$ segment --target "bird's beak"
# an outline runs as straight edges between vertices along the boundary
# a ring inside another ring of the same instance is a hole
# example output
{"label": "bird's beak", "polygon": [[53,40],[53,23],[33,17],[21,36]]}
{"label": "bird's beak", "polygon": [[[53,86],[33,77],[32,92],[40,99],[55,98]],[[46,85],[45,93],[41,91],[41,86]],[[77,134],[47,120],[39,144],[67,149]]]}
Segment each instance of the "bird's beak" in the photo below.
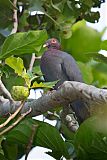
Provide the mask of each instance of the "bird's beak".
{"label": "bird's beak", "polygon": [[43,48],[46,48],[48,45],[48,43],[47,43],[43,45]]}

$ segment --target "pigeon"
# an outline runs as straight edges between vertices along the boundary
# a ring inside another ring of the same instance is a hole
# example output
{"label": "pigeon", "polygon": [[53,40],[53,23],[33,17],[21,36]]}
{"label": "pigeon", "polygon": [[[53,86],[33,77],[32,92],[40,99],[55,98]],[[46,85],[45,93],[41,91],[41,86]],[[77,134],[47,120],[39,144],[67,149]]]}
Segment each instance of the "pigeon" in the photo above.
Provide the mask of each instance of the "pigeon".
{"label": "pigeon", "polygon": [[[46,82],[58,81],[54,88],[55,89],[56,89],[61,85],[62,85],[64,81],[74,81],[83,82],[82,76],[77,64],[76,63],[75,59],[69,54],[61,50],[61,45],[57,39],[53,38],[52,38],[48,40],[47,40],[43,47],[47,47],[47,49],[43,54],[41,58],[40,67],[43,74],[44,78]],[[79,122],[80,123],[84,121],[89,115],[87,108],[84,103],[80,100],[77,99],[77,100],[71,103],[72,110],[74,111],[77,118]]]}

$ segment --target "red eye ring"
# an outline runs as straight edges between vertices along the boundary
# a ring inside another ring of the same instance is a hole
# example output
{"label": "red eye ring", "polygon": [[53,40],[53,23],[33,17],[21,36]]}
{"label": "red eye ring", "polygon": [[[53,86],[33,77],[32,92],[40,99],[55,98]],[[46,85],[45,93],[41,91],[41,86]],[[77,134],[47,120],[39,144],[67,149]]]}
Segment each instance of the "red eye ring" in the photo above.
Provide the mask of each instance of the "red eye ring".
{"label": "red eye ring", "polygon": [[56,40],[54,39],[52,39],[51,43],[56,43]]}

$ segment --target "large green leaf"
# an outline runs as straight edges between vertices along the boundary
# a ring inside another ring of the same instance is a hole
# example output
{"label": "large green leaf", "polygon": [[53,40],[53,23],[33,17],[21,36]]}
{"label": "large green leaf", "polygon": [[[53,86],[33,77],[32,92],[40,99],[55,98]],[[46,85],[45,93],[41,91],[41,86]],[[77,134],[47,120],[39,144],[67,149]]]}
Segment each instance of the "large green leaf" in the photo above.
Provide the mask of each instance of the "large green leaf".
{"label": "large green leaf", "polygon": [[72,28],[72,34],[71,38],[64,40],[66,39],[62,39],[62,45],[64,50],[70,52],[68,53],[72,54],[75,59],[79,61],[83,61],[84,62],[89,61],[89,57],[86,56],[86,53],[90,53],[91,52],[95,53],[99,51],[100,50],[101,38],[101,34],[97,31],[93,29],[90,27],[86,26],[86,25],[85,21],[79,21],[79,22],[74,24]]}
{"label": "large green leaf", "polygon": [[13,5],[11,1],[9,0],[2,0],[4,1],[0,0],[0,28],[4,28],[8,27],[8,25],[12,24],[12,11]]}
{"label": "large green leaf", "polygon": [[28,10],[32,12],[33,11],[38,11],[45,12],[44,8],[41,6],[43,5],[42,1],[38,0],[29,0],[29,6]]}
{"label": "large green leaf", "polygon": [[103,50],[107,50],[107,40],[103,40],[105,41],[102,41],[101,46],[102,51]]}
{"label": "large green leaf", "polygon": [[97,63],[92,64],[92,68],[93,78],[93,83],[98,87],[107,87],[107,64],[103,63],[99,62],[101,63],[95,62]]}
{"label": "large green leaf", "polygon": [[[69,157],[69,156],[66,146],[61,136],[60,135],[58,130],[54,127],[46,123],[41,123],[40,127],[38,129],[37,136],[35,140],[35,143],[39,146],[45,147],[51,149],[53,153],[55,158],[55,155],[56,155],[56,159],[61,159],[59,158],[63,156],[67,158]],[[54,153],[58,153],[56,154],[54,154]]]}
{"label": "large green leaf", "polygon": [[5,77],[2,77],[3,82],[8,90],[10,91],[12,88],[12,86],[18,86],[16,85],[24,86],[25,84],[25,80],[21,77],[15,75],[17,74],[11,73],[10,74],[8,77],[3,76]]}
{"label": "large green leaf", "polygon": [[94,6],[93,5],[93,0],[81,0],[79,1],[90,7]]}
{"label": "large green leaf", "polygon": [[37,52],[41,51],[40,50],[42,45],[47,38],[47,36],[46,31],[42,30],[41,31],[37,30],[39,31],[32,31],[26,32],[22,32],[11,35],[8,37],[7,38],[4,43],[2,47],[2,50],[0,55],[0,59],[3,59],[8,57],[12,55],[18,55],[30,53]]}
{"label": "large green leaf", "polygon": [[53,153],[57,153],[56,156],[58,160],[61,156],[63,156],[69,159],[69,155],[64,141],[60,135],[59,131],[54,127],[46,123],[37,121],[32,119],[26,119],[23,121],[16,127],[9,132],[8,133],[6,136],[6,138],[9,142],[14,143],[19,143],[25,145],[27,145],[32,134],[32,129],[33,125],[38,125],[37,130],[36,128],[33,144],[33,146],[40,146],[51,149]]}
{"label": "large green leaf", "polygon": [[41,83],[43,82],[37,83],[36,80],[30,88],[49,88],[47,89],[53,88],[58,81],[49,82]]}
{"label": "large green leaf", "polygon": [[86,63],[78,62],[79,67],[81,71],[84,82],[90,84],[93,82],[93,78],[92,69],[92,65],[91,67],[90,63]]}
{"label": "large green leaf", "polygon": [[101,62],[106,64],[107,62],[107,56],[106,58],[103,54],[97,53],[93,52],[95,53],[91,52],[93,53],[87,53],[86,55],[90,60],[93,59],[98,62]]}
{"label": "large green leaf", "polygon": [[3,160],[9,160],[5,158],[4,155],[3,156],[0,152],[0,159]]}
{"label": "large green leaf", "polygon": [[17,144],[13,144],[6,142],[8,141],[3,140],[2,145],[2,146],[4,153],[5,157],[9,160],[13,160],[17,159],[17,153],[18,151]]}
{"label": "large green leaf", "polygon": [[30,87],[30,83],[31,84],[29,75],[28,75],[24,66],[23,61],[22,59],[18,57],[18,58],[12,56],[8,58],[5,60],[5,63],[11,67],[13,70],[14,68],[15,73],[16,73],[23,78],[24,78],[27,86]]}
{"label": "large green leaf", "polygon": [[13,57],[10,57],[5,60],[5,64],[9,65],[11,68],[15,70],[15,74],[16,73],[20,76],[22,76],[23,73],[27,71],[26,70],[24,66],[23,61],[22,59],[18,57],[18,58],[11,56]]}
{"label": "large green leaf", "polygon": [[77,154],[79,160],[106,160],[107,158],[107,114],[100,116],[95,116],[90,118],[83,123],[78,130],[75,136],[75,146]]}

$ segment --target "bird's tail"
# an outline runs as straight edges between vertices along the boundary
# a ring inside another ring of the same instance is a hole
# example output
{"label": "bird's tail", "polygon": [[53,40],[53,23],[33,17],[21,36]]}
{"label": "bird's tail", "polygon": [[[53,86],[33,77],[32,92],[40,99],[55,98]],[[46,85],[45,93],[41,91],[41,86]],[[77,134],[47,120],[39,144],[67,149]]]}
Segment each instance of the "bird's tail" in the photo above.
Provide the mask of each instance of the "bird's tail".
{"label": "bird's tail", "polygon": [[76,116],[79,123],[81,123],[86,119],[88,118],[90,114],[89,115],[89,110],[87,105],[82,101],[81,100],[77,100],[73,102],[72,101],[71,106],[72,110],[74,111]]}

